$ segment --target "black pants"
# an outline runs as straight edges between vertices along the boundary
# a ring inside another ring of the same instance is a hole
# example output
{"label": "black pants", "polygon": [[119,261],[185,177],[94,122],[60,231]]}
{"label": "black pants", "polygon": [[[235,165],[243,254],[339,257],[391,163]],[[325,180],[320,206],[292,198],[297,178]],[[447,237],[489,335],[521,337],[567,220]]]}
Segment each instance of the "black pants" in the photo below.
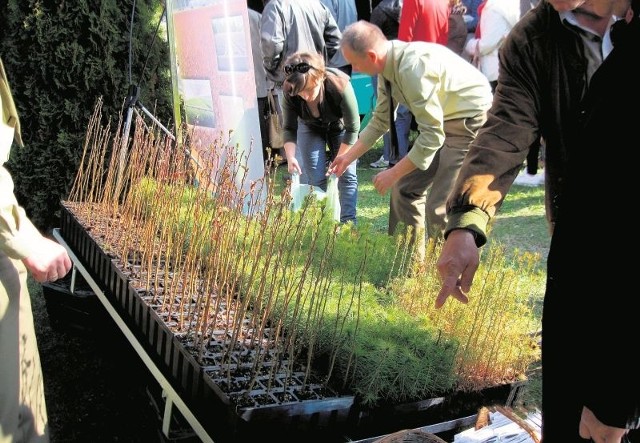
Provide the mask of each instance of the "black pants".
{"label": "black pants", "polygon": [[268,101],[267,97],[258,97],[258,111],[260,127],[260,131],[262,142],[263,161],[266,161],[275,156],[275,152],[271,152],[270,158],[268,154],[268,149],[270,145],[269,137],[269,133],[267,121],[268,109]]}
{"label": "black pants", "polygon": [[[547,263],[547,286],[544,301],[542,324],[542,369],[543,379],[542,418],[543,424],[542,435],[544,443],[576,443],[588,441],[580,438],[578,432],[583,405],[588,401],[601,403],[602,422],[614,409],[630,411],[630,404],[636,404],[640,394],[637,365],[633,361],[637,332],[637,319],[640,306],[637,294],[629,286],[629,278],[620,277],[620,263],[615,252],[618,246],[615,240],[604,235],[589,242],[576,228],[578,219],[567,217],[556,222]],[[640,431],[630,431],[627,442],[638,442]],[[599,281],[607,283],[606,288],[596,290]]]}

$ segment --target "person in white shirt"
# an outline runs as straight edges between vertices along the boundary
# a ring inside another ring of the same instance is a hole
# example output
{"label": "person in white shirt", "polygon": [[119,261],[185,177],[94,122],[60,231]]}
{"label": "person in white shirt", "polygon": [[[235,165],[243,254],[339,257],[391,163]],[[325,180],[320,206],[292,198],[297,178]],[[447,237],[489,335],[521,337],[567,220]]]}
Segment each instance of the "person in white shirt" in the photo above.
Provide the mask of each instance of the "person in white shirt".
{"label": "person in white shirt", "polygon": [[504,40],[509,32],[518,21],[521,15],[521,4],[520,0],[487,0],[481,12],[479,21],[480,31],[480,38],[472,38],[468,40],[465,46],[464,51],[472,60],[476,60],[475,64],[478,68],[488,79],[494,91],[497,84],[499,63],[498,56],[499,50]]}

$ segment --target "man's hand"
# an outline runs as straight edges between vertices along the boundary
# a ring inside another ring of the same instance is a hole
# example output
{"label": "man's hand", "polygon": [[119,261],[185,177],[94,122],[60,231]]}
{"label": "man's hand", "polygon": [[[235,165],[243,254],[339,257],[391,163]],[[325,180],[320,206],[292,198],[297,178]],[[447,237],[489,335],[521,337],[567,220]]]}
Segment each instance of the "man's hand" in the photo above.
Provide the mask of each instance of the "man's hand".
{"label": "man's hand", "polygon": [[289,174],[295,174],[302,175],[302,171],[297,160],[294,155],[289,159],[287,159],[287,167]]}
{"label": "man's hand", "polygon": [[392,167],[375,175],[372,180],[375,188],[380,195],[385,195],[387,191],[397,183],[401,178],[415,170],[417,168],[410,159],[406,156]]}
{"label": "man's hand", "polygon": [[379,195],[384,196],[389,189],[397,182],[399,178],[396,173],[396,166],[383,171],[375,175],[372,180],[375,188]]}
{"label": "man's hand", "polygon": [[627,429],[608,426],[598,420],[598,419],[589,408],[583,406],[579,428],[579,436],[584,439],[590,439],[595,443],[621,443],[624,436],[628,431]]}
{"label": "man's hand", "polygon": [[329,166],[328,170],[326,174],[328,176],[332,174],[336,174],[336,177],[340,177],[352,162],[348,156],[348,152],[342,155],[338,155]]}
{"label": "man's hand", "polygon": [[330,164],[326,174],[327,177],[334,173],[339,178],[349,166],[352,163],[362,156],[369,148],[362,143],[360,139],[359,139],[351,146],[341,143],[338,154],[331,164]]}
{"label": "man's hand", "polygon": [[479,252],[475,242],[474,234],[470,230],[464,229],[456,229],[449,233],[447,239],[443,245],[437,265],[442,284],[436,300],[436,308],[442,307],[450,295],[464,304],[468,303],[468,298],[466,294],[470,290],[475,273],[479,265]]}
{"label": "man's hand", "polygon": [[72,266],[71,261],[65,248],[58,243],[45,237],[41,237],[41,241],[37,248],[38,252],[22,260],[28,270],[36,281],[43,283],[49,281],[55,281],[63,277],[68,273]]}

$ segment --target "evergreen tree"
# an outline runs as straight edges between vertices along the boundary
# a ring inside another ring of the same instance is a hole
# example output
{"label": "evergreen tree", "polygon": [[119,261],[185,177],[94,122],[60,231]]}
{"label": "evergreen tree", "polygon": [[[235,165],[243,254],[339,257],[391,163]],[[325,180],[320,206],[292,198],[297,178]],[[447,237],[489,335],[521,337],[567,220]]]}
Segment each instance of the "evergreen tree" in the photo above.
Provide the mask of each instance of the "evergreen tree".
{"label": "evergreen tree", "polygon": [[67,197],[79,164],[88,123],[99,97],[103,100],[103,115],[116,125],[125,104],[131,83],[139,87],[141,101],[165,126],[172,127],[170,59],[163,17],[163,2],[148,0],[8,0],[0,24],[0,44],[3,59],[21,121],[25,148],[13,150],[7,166],[14,178],[16,196],[36,225],[44,232],[59,225],[59,202]]}

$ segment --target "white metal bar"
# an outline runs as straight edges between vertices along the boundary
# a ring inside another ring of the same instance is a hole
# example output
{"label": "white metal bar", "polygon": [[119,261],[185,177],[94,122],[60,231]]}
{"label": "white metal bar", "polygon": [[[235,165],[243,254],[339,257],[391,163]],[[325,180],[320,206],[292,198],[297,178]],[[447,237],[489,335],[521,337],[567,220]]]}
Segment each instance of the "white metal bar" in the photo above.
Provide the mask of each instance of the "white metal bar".
{"label": "white metal bar", "polygon": [[[193,429],[197,436],[205,443],[213,443],[213,440],[178,394],[147,353],[143,347],[96,283],[83,265],[66,243],[59,232],[59,228],[53,229],[53,235],[60,244],[66,248],[74,266],[80,271],[84,278],[122,332],[138,354],[151,373],[165,392],[167,396],[166,402],[175,405]],[[165,406],[165,417],[167,410]],[[163,433],[165,425],[163,422]]]}
{"label": "white metal bar", "polygon": [[75,293],[75,289],[77,273],[75,266],[74,268],[73,266],[72,270],[70,286],[69,290],[71,294],[74,294]]}
{"label": "white metal bar", "polygon": [[162,393],[165,398],[165,405],[162,430],[165,436],[169,438],[170,426],[171,416],[173,403],[172,399],[166,393]]}

